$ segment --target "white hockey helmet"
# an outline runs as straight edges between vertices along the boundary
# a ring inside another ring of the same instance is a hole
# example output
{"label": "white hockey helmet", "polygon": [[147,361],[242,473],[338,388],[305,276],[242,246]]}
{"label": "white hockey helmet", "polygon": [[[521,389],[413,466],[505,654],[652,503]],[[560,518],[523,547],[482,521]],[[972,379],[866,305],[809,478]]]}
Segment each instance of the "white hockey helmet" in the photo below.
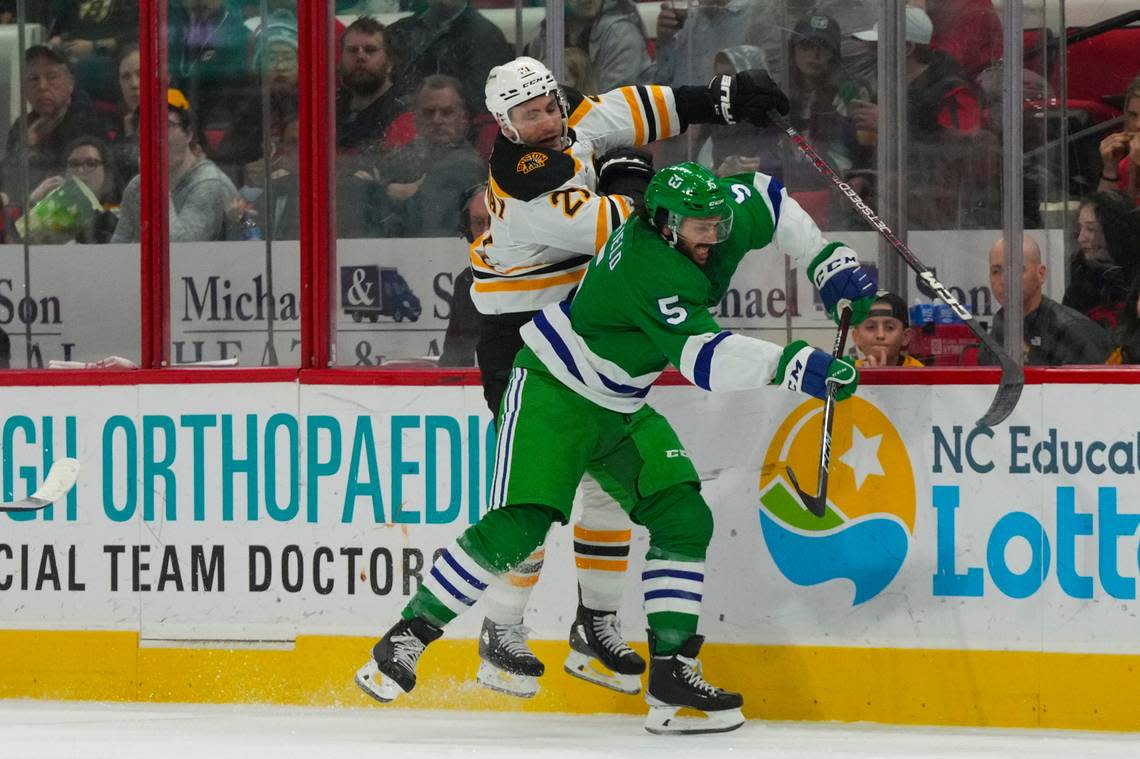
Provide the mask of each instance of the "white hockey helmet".
{"label": "white hockey helmet", "polygon": [[485,87],[486,107],[494,116],[506,135],[512,141],[521,145],[522,141],[508,114],[512,108],[539,96],[553,94],[562,113],[563,127],[563,142],[566,142],[568,107],[564,96],[550,70],[540,61],[528,56],[521,56],[505,64],[494,67],[489,73]]}

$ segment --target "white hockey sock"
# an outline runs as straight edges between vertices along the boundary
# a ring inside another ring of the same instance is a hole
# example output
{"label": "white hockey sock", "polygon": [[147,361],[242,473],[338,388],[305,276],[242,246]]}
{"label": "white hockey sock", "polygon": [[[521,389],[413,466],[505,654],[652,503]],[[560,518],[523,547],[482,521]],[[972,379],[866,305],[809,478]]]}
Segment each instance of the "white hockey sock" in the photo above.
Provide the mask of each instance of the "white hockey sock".
{"label": "white hockey sock", "polygon": [[631,535],[631,524],[628,516],[614,500],[590,477],[585,477],[579,489],[582,505],[578,522],[574,526],[574,553],[582,604],[588,608],[601,611],[617,611],[620,606],[623,585],[628,565]]}
{"label": "white hockey sock", "polygon": [[485,595],[486,617],[501,625],[514,625],[522,623],[527,605],[533,589],[539,578],[544,559],[544,546],[540,545],[520,564],[512,570],[496,578],[490,585]]}

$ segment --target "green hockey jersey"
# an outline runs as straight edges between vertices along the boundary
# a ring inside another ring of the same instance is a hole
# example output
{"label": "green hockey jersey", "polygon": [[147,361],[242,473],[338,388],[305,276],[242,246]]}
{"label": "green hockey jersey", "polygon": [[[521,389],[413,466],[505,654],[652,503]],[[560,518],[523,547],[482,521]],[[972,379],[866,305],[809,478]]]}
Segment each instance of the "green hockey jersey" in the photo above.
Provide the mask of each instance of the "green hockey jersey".
{"label": "green hockey jersey", "polygon": [[669,245],[643,220],[633,216],[610,237],[602,253],[593,262],[572,300],[546,306],[520,332],[526,344],[515,362],[519,366],[544,369],[575,392],[606,408],[629,414],[641,406],[653,383],[670,362],[689,380],[705,390],[722,391],[753,388],[771,384],[782,353],[782,346],[721,330],[709,310],[721,301],[742,258],[750,251],[786,253],[806,272],[813,259],[837,250],[855,255],[840,243],[826,241],[815,223],[776,179],[757,173],[719,179],[729,193],[734,218],[729,239],[714,246],[703,268]]}

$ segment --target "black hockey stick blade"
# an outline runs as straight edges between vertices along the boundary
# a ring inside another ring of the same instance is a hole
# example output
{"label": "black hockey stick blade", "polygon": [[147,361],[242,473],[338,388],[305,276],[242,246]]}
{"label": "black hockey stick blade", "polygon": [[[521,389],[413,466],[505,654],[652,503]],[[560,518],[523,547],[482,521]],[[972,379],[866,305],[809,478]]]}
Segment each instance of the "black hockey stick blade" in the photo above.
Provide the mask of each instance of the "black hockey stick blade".
{"label": "black hockey stick blade", "polygon": [[1013,359],[956,299],[953,295],[865,202],[852,187],[843,180],[828,163],[787,120],[788,119],[772,109],[768,114],[769,121],[785,132],[796,146],[811,162],[820,174],[829,179],[832,183],[920,277],[926,285],[944,301],[992,354],[997,357],[1001,370],[998,390],[989,408],[976,424],[992,427],[1004,421],[1014,409],[1020,397],[1024,381],[1024,373]]}
{"label": "black hockey stick blade", "polygon": [[9,512],[26,512],[37,511],[64,497],[72,488],[76,482],[80,466],[78,460],[73,458],[63,458],[56,461],[52,466],[43,484],[32,495],[20,500],[0,503],[0,513]]}
{"label": "black hockey stick blade", "polygon": [[[827,494],[830,463],[831,441],[837,385],[833,382],[828,382],[822,424],[821,443],[816,496],[811,496],[802,489],[790,465],[786,465],[786,471],[797,494],[810,513],[821,518],[825,516],[827,508]],[[842,356],[850,325],[852,314],[851,308],[845,305],[842,309],[841,317],[832,354],[833,359]]]}

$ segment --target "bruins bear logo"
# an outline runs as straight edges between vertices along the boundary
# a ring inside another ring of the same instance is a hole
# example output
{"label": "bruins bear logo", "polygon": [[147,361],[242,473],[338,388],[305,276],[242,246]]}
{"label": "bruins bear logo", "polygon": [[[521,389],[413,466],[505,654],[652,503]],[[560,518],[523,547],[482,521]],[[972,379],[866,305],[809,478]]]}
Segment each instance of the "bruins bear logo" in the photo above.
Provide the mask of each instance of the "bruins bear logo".
{"label": "bruins bear logo", "polygon": [[544,153],[535,151],[537,152],[531,152],[525,155],[518,161],[517,170],[519,173],[526,174],[543,167],[549,159],[549,156]]}

